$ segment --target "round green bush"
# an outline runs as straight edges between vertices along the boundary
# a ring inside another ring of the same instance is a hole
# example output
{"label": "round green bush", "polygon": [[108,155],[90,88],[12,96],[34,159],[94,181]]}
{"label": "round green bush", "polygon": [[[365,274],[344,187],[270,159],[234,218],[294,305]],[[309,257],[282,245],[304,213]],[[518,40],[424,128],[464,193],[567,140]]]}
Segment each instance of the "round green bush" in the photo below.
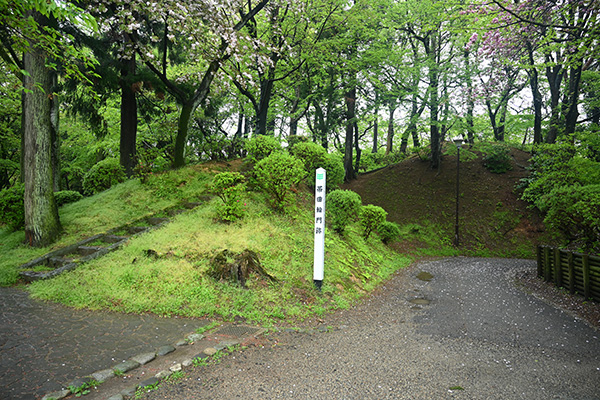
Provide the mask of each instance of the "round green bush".
{"label": "round green bush", "polygon": [[400,230],[399,226],[395,223],[387,221],[384,221],[378,226],[377,231],[383,243],[387,244],[397,239],[400,235]]}
{"label": "round green bush", "polygon": [[68,190],[63,191],[59,191],[54,193],[56,203],[58,207],[67,204],[76,202],[82,199],[83,195],[76,191]]}
{"label": "round green bush", "polygon": [[[323,168],[326,169],[326,185],[328,191],[337,189],[344,182],[345,172],[344,168],[343,161],[340,155],[336,154],[328,153],[324,161]],[[313,177],[314,180],[314,174]]]}
{"label": "round green bush", "polygon": [[366,240],[370,235],[370,233],[376,229],[380,224],[384,222],[387,216],[387,212],[381,207],[369,204],[361,207],[360,216],[361,224],[364,230],[363,234]]}
{"label": "round green bush", "polygon": [[326,209],[329,219],[329,223],[332,229],[340,234],[343,233],[347,225],[358,217],[362,203],[361,198],[359,194],[350,190],[342,190],[336,189],[327,194],[326,201]]}
{"label": "round green bush", "polygon": [[279,210],[283,210],[287,202],[293,187],[299,183],[303,178],[305,173],[300,160],[286,153],[274,153],[260,161],[256,164],[255,169],[256,178],[261,187],[271,196],[271,202],[274,207]]}
{"label": "round green bush", "polygon": [[272,136],[262,135],[254,135],[251,139],[247,141],[245,145],[245,149],[247,153],[247,157],[253,162],[255,163],[267,157],[272,154],[281,150],[281,145],[279,140]]}
{"label": "round green bush", "polygon": [[293,155],[302,160],[307,176],[309,186],[314,187],[315,183],[315,171],[319,168],[324,168],[326,171],[326,185],[327,191],[331,191],[337,189],[343,182],[345,174],[342,158],[338,155],[328,153],[321,145],[311,142],[302,142],[296,144],[291,151]]}
{"label": "round green bush", "polygon": [[245,181],[245,177],[241,174],[237,172],[223,172],[216,175],[213,179],[212,188],[214,193],[221,198],[224,203],[216,207],[219,218],[223,221],[233,222],[244,217],[246,213],[245,203],[241,200],[246,187]]}
{"label": "round green bush", "polygon": [[290,135],[287,137],[288,149],[291,153],[296,144],[300,143],[304,143],[309,141],[309,138],[305,136],[297,135]]}
{"label": "round green bush", "polygon": [[11,187],[0,191],[0,222],[7,225],[11,230],[18,230],[24,227],[25,222],[24,219],[24,184],[19,183]]}
{"label": "round green bush", "polygon": [[327,151],[322,146],[316,143],[312,142],[301,142],[303,143],[298,143],[290,150],[292,154],[298,158],[303,162],[305,170],[310,173],[314,173],[317,168],[322,167],[325,157],[326,159]]}
{"label": "round green bush", "polygon": [[504,173],[512,169],[510,149],[507,145],[500,143],[484,143],[480,145],[480,147],[484,154],[483,159],[484,166],[493,173]]}
{"label": "round green bush", "polygon": [[84,177],[83,186],[84,194],[88,195],[92,195],[108,189],[114,184],[125,181],[126,177],[125,172],[118,159],[114,158],[107,158],[97,163],[88,171]]}

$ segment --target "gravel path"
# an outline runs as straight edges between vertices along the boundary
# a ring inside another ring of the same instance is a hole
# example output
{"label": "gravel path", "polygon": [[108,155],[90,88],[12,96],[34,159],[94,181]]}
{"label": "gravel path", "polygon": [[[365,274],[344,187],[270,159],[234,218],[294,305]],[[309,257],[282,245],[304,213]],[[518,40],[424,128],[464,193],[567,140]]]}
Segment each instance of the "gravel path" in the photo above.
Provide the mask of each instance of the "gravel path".
{"label": "gravel path", "polygon": [[[383,288],[356,307],[324,318],[320,326],[330,327],[328,332],[309,331],[305,333],[282,331],[267,336],[262,345],[228,355],[220,364],[188,370],[184,379],[175,384],[166,384],[146,395],[148,399],[270,399],[285,398],[318,399],[600,399],[600,333],[588,325],[518,289],[514,286],[515,274],[535,268],[535,262],[526,260],[478,259],[461,257],[420,263],[402,271]],[[419,272],[428,272],[434,277],[429,281],[418,279]]]}

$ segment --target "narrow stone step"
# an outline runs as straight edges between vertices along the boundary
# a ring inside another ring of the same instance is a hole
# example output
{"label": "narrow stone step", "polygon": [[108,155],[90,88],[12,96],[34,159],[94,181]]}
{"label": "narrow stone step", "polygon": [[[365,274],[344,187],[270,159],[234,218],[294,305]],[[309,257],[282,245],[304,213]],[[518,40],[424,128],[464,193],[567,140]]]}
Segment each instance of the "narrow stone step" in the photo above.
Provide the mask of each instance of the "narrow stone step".
{"label": "narrow stone step", "polygon": [[102,239],[104,242],[109,243],[117,243],[124,240],[128,239],[128,237],[127,236],[111,235],[105,235]]}
{"label": "narrow stone step", "polygon": [[76,249],[78,253],[83,256],[87,256],[93,254],[102,249],[104,248],[100,246],[80,246]]}
{"label": "narrow stone step", "polygon": [[50,257],[48,261],[48,266],[55,269],[60,267],[68,263],[73,262],[73,258],[59,257]]}
{"label": "narrow stone step", "polygon": [[127,227],[129,233],[134,234],[140,233],[149,230],[149,227],[137,226]]}
{"label": "narrow stone step", "polygon": [[147,222],[151,225],[155,226],[169,221],[169,219],[167,218],[152,217],[147,219]]}

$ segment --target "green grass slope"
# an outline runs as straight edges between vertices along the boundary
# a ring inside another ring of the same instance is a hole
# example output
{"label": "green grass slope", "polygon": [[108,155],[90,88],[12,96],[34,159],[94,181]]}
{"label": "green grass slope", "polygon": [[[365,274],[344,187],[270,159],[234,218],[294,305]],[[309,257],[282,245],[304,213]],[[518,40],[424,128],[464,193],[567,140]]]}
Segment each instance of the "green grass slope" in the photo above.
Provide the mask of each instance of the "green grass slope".
{"label": "green grass slope", "polygon": [[[325,278],[321,294],[315,289],[312,280],[313,256],[313,202],[311,193],[301,192],[296,195],[296,207],[283,214],[272,211],[264,195],[259,192],[248,192],[246,199],[248,216],[232,225],[217,222],[215,207],[221,200],[215,197],[195,209],[174,217],[171,223],[133,238],[121,249],[53,279],[29,284],[27,288],[35,298],[60,302],[77,308],[104,309],[126,312],[168,315],[221,317],[227,319],[238,317],[266,324],[283,319],[297,321],[335,309],[347,307],[362,295],[372,290],[397,270],[409,264],[411,259],[393,251],[374,235],[366,241],[361,236],[358,224],[349,227],[344,237],[328,231],[326,237]],[[66,232],[58,245],[75,242],[82,237],[101,232],[160,210],[182,200],[190,201],[208,194],[208,185],[217,169],[213,166],[196,166],[153,177],[145,185],[132,180],[105,192],[61,209],[61,216]],[[231,282],[215,280],[207,275],[211,260],[224,249],[237,253],[249,249],[259,253],[262,267],[277,280],[273,282],[259,276],[252,276],[244,289]],[[8,241],[9,237],[19,237],[17,233],[0,236],[3,245],[11,248],[1,261],[0,268],[8,276],[19,263],[51,249],[32,250]],[[17,262],[9,263],[15,254],[21,254]]]}

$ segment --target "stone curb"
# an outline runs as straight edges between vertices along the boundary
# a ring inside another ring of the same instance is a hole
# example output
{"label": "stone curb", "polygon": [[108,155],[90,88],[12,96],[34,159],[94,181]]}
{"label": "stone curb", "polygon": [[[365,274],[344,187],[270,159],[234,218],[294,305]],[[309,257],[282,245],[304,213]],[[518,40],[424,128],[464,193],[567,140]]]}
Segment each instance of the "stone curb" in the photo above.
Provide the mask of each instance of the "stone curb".
{"label": "stone curb", "polygon": [[[155,353],[144,353],[134,356],[129,359],[115,365],[111,368],[97,371],[83,378],[76,378],[67,385],[67,389],[52,392],[43,396],[41,400],[61,400],[74,393],[69,389],[70,387],[79,388],[91,382],[95,381],[102,383],[106,380],[125,373],[148,363],[155,359],[158,356],[163,356],[171,353],[175,351],[176,347],[169,345],[163,345]],[[167,371],[168,373],[157,377],[165,371],[161,371],[154,379],[157,381],[153,383],[148,383],[149,380],[143,382],[139,385],[132,389],[128,389],[122,393],[116,395],[109,398],[111,400],[121,400],[133,396],[138,387],[150,386],[159,382],[159,380],[171,375],[174,371]],[[177,343],[180,346],[203,339],[205,335],[193,333]],[[189,366],[193,363],[190,359]],[[179,369],[181,371],[181,364]]]}
{"label": "stone curb", "polygon": [[[188,335],[174,346],[168,345],[161,346],[156,352],[144,353],[133,356],[129,359],[115,365],[111,368],[97,371],[85,377],[74,379],[67,387],[80,387],[90,382],[97,381],[101,383],[109,379],[123,374],[151,362],[159,357],[173,353],[177,347],[185,346],[191,343],[199,342],[206,337],[203,334],[193,333]],[[215,346],[205,348],[195,356],[177,363],[134,386],[125,389],[118,393],[106,398],[108,400],[123,400],[133,398],[137,390],[155,386],[165,379],[169,377],[174,373],[180,371],[193,365],[195,360],[202,360],[210,357],[219,351],[242,343],[243,337],[238,339],[228,339],[219,341]],[[46,394],[41,400],[61,400],[72,394],[73,394],[69,388]],[[266,330],[260,329],[255,333],[251,335],[255,337],[262,335]]]}

